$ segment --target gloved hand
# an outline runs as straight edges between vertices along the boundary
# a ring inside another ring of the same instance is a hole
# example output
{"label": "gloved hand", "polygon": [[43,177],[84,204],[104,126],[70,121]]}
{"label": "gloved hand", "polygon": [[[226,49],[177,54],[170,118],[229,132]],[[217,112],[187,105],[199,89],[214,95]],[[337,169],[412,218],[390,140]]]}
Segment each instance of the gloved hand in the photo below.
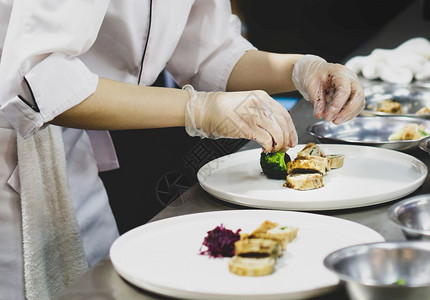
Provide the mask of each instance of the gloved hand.
{"label": "gloved hand", "polygon": [[285,151],[290,147],[294,147],[297,143],[297,134],[291,118],[287,110],[272,98],[265,91],[227,92],[196,92],[191,85],[187,85],[182,88],[189,91],[191,95],[191,100],[187,103],[185,113],[185,129],[190,136],[197,136],[209,138],[243,138],[257,141],[262,147],[265,152]]}
{"label": "gloved hand", "polygon": [[324,117],[326,121],[332,121],[336,124],[340,124],[349,120],[357,116],[365,108],[365,102],[364,93],[356,75],[343,65],[328,63],[323,59],[317,56],[311,55],[306,55],[297,61],[293,69],[292,78],[294,85],[304,98],[312,103],[315,118],[320,118]]}

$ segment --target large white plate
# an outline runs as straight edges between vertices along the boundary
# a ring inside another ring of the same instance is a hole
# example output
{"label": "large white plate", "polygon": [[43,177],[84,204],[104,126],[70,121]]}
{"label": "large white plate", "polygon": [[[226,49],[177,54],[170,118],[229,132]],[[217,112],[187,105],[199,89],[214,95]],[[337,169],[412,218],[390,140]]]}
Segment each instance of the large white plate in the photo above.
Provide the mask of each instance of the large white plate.
{"label": "large white plate", "polygon": [[[227,298],[258,299],[272,299],[305,298],[320,295],[335,289],[339,282],[337,276],[324,267],[323,260],[329,253],[343,247],[361,243],[383,241],[379,234],[367,227],[347,220],[309,213],[269,210],[233,210],[193,214],[171,218],[145,224],[130,231],[119,237],[111,247],[110,256],[114,267],[121,276],[136,286],[159,294],[186,299],[223,299]],[[244,232],[250,232],[265,220],[270,220],[281,224],[299,226],[298,237],[287,245],[286,253],[276,262],[276,269],[271,275],[258,277],[244,277],[231,274],[228,269],[228,258],[211,258],[198,253],[207,232],[222,224],[227,228],[235,231],[240,228]]]}
{"label": "large white plate", "polygon": [[[214,160],[201,167],[197,175],[198,180],[203,189],[214,196],[225,201],[245,206],[262,208],[309,211],[314,210],[329,210],[367,206],[397,199],[409,194],[416,190],[424,181],[427,175],[427,166],[421,161],[407,154],[392,150],[367,146],[328,144],[319,144],[320,148],[327,154],[345,154],[344,167],[337,169],[333,169],[323,178],[325,186],[321,188],[307,191],[300,191],[283,187],[284,180],[277,180],[269,179],[262,173],[259,161],[261,150],[257,149],[234,153]],[[304,145],[299,145],[287,151],[293,160]]]}

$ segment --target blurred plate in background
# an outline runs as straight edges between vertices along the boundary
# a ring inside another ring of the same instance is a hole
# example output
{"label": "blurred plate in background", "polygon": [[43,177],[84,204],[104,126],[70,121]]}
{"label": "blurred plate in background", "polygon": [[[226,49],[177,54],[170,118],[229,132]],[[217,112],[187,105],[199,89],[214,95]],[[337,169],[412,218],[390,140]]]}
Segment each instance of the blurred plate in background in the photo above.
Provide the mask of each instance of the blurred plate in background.
{"label": "blurred plate in background", "polygon": [[388,139],[390,135],[398,131],[406,125],[415,123],[424,125],[427,131],[430,130],[430,120],[418,118],[404,117],[390,117],[392,116],[382,117],[376,116],[374,117],[358,117],[352,120],[342,124],[336,125],[330,122],[320,121],[308,127],[307,132],[315,137],[322,143],[341,143],[363,145],[380,147],[395,150],[407,150],[417,147],[421,139],[415,140],[409,140],[391,141]]}
{"label": "blurred plate in background", "polygon": [[[372,85],[364,89],[366,104],[365,108],[361,114],[364,116],[404,116],[430,119],[430,112],[421,114],[417,112],[424,107],[430,108],[430,87],[418,82],[406,85],[385,83]],[[393,113],[377,111],[378,105],[387,100],[392,100],[400,104],[402,111],[401,113]]]}

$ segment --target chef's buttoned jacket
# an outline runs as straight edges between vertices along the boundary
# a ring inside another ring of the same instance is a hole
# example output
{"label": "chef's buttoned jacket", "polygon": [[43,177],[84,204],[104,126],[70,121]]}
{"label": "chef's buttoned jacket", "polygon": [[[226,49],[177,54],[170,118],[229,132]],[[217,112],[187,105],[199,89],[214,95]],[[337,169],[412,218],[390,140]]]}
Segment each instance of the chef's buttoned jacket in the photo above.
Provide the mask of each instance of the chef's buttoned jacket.
{"label": "chef's buttoned jacket", "polygon": [[[225,90],[229,74],[240,57],[253,46],[241,36],[239,19],[231,14],[230,2],[226,0],[61,0],[0,0],[0,117],[1,121],[0,136],[11,146],[0,149],[2,156],[11,161],[0,175],[7,180],[11,199],[19,196],[19,181],[16,175],[16,155],[5,155],[7,151],[16,151],[14,133],[29,137],[58,115],[83,101],[95,91],[99,77],[142,85],[151,85],[165,68],[180,86],[190,82],[197,90]],[[118,166],[112,143],[106,131],[89,131],[65,128],[62,133],[65,144],[70,190],[90,266],[106,255],[111,242],[117,235],[113,216],[108,205],[106,193],[97,175],[97,171],[109,170]],[[19,231],[19,205],[2,203],[0,207],[0,232],[4,222],[8,222],[9,236],[0,239],[0,244],[12,245],[0,258],[1,273],[5,272],[14,274],[8,282],[0,279],[0,291],[9,290],[11,294],[0,292],[0,297],[20,296],[22,292],[13,292],[22,288],[22,262],[18,258],[10,263],[3,263],[13,255],[20,256],[20,236],[15,237]],[[14,208],[5,211],[4,204]],[[97,176],[93,183],[89,178]]]}

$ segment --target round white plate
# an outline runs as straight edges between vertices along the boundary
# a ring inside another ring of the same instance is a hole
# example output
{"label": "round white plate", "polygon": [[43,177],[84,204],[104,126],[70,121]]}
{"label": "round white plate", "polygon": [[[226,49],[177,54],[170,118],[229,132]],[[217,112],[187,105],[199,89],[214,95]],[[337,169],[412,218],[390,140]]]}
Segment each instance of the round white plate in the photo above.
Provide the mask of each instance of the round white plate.
{"label": "round white plate", "polygon": [[[254,149],[223,156],[208,163],[199,170],[197,177],[202,188],[212,195],[222,200],[244,206],[275,209],[312,211],[313,210],[328,210],[361,207],[395,200],[411,193],[421,186],[427,175],[427,166],[421,161],[407,154],[392,150],[367,146],[328,144],[317,144],[327,154],[346,154],[343,167],[329,171],[323,178],[325,186],[321,188],[307,191],[300,191],[283,187],[284,180],[278,180],[268,179],[262,172],[259,161],[261,149]],[[304,145],[298,145],[287,152],[293,160]]]}
{"label": "round white plate", "polygon": [[[115,269],[124,279],[139,287],[163,295],[187,299],[239,299],[294,299],[311,297],[323,294],[335,289],[339,282],[337,276],[323,266],[323,259],[333,251],[351,245],[370,242],[384,241],[383,237],[368,227],[343,219],[309,213],[269,210],[230,210],[193,214],[170,218],[142,225],[120,236],[111,247],[110,256]],[[207,232],[221,224],[234,231],[240,228],[244,232],[250,232],[266,220],[299,227],[297,238],[290,243],[282,257],[277,260],[275,270],[271,275],[256,277],[244,277],[231,274],[228,269],[228,258],[214,258],[198,254]]]}

